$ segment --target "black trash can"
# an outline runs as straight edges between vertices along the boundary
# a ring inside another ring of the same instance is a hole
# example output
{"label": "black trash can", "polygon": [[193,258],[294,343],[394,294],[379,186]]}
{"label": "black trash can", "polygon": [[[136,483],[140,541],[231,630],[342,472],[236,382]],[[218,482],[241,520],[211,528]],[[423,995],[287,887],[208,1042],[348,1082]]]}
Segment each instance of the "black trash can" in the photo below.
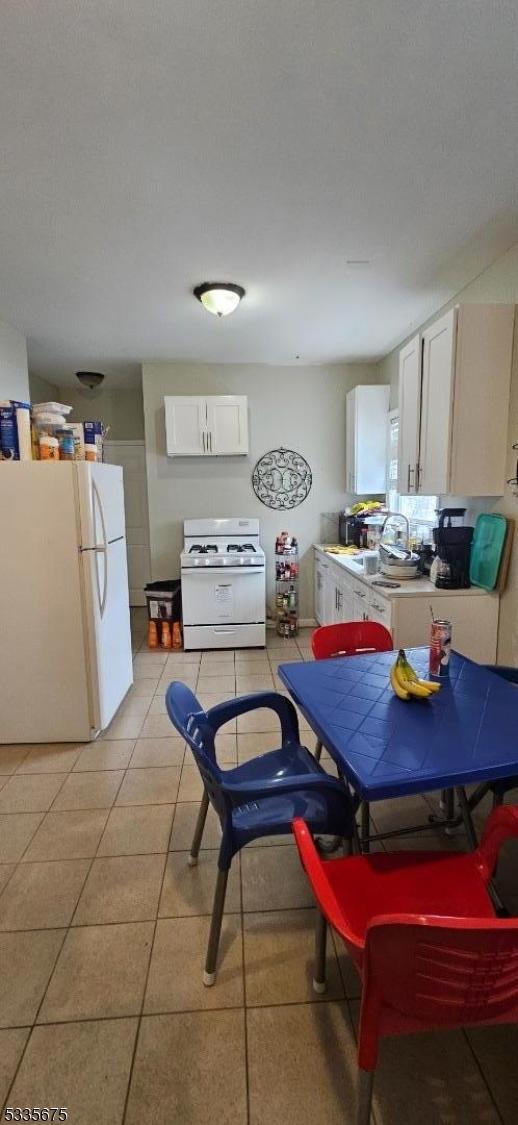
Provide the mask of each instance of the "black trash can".
{"label": "black trash can", "polygon": [[181,622],[182,618],[181,593],[180,579],[155,581],[147,584],[144,589],[147,603],[148,620],[161,621],[166,620],[172,622],[177,621]]}

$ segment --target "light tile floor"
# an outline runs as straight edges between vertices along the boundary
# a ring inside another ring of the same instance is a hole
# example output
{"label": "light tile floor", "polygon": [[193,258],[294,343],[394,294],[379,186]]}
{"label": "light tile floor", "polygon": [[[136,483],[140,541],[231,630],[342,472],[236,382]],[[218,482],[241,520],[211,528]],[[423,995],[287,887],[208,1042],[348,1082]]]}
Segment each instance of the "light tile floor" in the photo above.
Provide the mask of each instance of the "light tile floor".
{"label": "light tile floor", "polygon": [[[268,840],[247,848],[235,862],[229,884],[217,984],[205,990],[202,979],[219,841],[219,824],[210,810],[198,867],[188,868],[187,859],[201,791],[197,770],[165,714],[164,691],[173,677],[191,684],[206,706],[236,694],[274,686],[277,666],[284,659],[310,659],[308,629],[294,642],[269,636],[266,651],[171,654],[144,650],[145,614],[134,614],[135,684],[102,741],[86,746],[0,747],[0,1104],[19,1106],[64,1105],[71,1125],[136,1125],[144,1120],[171,1125],[293,1125],[350,1125],[354,1122],[355,1040],[359,990],[357,977],[339,940],[328,944],[328,994],[318,998],[311,989],[314,909],[291,838]],[[514,1125],[518,1118],[518,1029],[501,1028],[404,1038],[382,1046],[375,1102],[375,1125],[394,1125],[419,1120],[421,1125]],[[230,725],[217,739],[221,763],[234,764],[277,745],[276,721],[264,710]],[[375,806],[374,825],[385,830],[413,817],[424,819],[436,804],[434,797]],[[518,914],[518,852],[510,848],[503,857],[498,876],[505,899]],[[464,846],[463,834],[451,839],[431,833],[393,846]],[[315,740],[302,721],[302,740],[312,748]]]}

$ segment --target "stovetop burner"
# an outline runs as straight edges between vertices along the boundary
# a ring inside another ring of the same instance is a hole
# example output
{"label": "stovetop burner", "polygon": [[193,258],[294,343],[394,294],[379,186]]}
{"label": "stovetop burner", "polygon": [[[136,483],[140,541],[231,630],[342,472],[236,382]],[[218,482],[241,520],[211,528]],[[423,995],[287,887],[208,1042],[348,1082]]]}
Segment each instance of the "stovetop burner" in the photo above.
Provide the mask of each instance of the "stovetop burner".
{"label": "stovetop burner", "polygon": [[227,553],[256,553],[256,549],[253,545],[249,543],[245,544],[239,544],[231,543],[227,545]]}
{"label": "stovetop burner", "polygon": [[218,553],[217,545],[213,544],[194,544],[189,548],[189,553],[200,554],[211,554]]}

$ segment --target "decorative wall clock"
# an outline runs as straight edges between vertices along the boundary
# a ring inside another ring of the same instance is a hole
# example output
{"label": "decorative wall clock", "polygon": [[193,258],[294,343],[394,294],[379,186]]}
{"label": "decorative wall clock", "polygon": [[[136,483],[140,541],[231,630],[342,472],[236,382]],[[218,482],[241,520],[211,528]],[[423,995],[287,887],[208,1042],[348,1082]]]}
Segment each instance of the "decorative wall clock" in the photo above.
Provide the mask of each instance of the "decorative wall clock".
{"label": "decorative wall clock", "polygon": [[299,505],[308,497],[312,484],[312,473],[309,465],[303,456],[294,451],[280,447],[265,454],[258,460],[252,474],[252,486],[258,498],[265,506],[277,510],[289,510]]}

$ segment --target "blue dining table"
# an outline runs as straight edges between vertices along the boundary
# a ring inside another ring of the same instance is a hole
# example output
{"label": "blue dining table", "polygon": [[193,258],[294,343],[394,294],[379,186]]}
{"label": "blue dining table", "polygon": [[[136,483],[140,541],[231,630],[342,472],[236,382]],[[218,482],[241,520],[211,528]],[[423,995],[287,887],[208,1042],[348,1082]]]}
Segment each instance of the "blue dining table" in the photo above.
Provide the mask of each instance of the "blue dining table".
{"label": "blue dining table", "polygon": [[[477,840],[464,787],[518,775],[518,695],[516,686],[457,652],[451,653],[449,675],[441,679],[442,690],[425,701],[402,701],[395,696],[389,682],[389,671],[398,653],[386,652],[317,661],[280,664],[278,673],[291,696],[361,802],[366,815],[362,820],[362,831],[368,830],[368,811],[370,802],[439,790],[456,790],[470,845],[476,846]],[[408,658],[420,676],[427,678],[429,646],[407,650]]]}

